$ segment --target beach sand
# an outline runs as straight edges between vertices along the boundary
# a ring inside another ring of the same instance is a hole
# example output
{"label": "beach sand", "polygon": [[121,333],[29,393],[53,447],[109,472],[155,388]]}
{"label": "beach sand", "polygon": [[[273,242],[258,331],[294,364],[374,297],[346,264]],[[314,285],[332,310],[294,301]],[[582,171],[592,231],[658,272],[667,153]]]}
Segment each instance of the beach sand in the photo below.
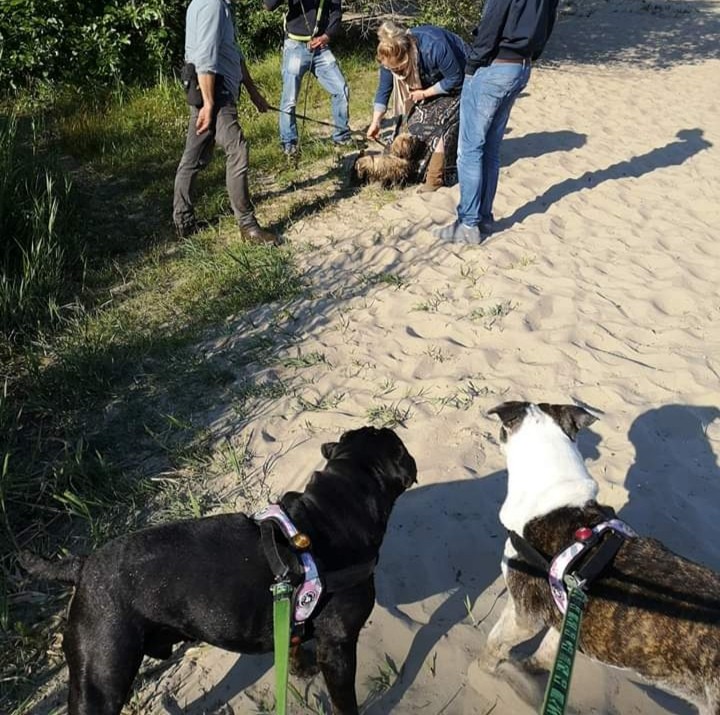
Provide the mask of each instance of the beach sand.
{"label": "beach sand", "polygon": [[[720,3],[697,0],[659,2],[594,0],[564,7],[547,51],[512,113],[502,152],[502,169],[495,211],[500,230],[481,246],[448,245],[431,236],[430,229],[453,220],[458,186],[419,196],[410,186],[387,205],[363,194],[333,202],[322,214],[296,224],[287,237],[298,249],[311,293],[289,305],[260,307],[197,348],[208,355],[242,356],[260,335],[273,337],[284,360],[271,368],[243,367],[256,383],[284,386],[247,420],[222,403],[208,419],[212,432],[242,449],[267,495],[303,487],[313,470],[322,467],[320,444],[364,423],[391,421],[417,461],[420,481],[395,506],[377,570],[377,604],[359,642],[357,689],[368,715],[395,713],[526,715],[535,712],[504,680],[471,668],[505,602],[499,564],[505,536],[497,515],[507,487],[496,422],[486,411],[506,399],[571,402],[593,407],[601,419],[578,440],[589,469],[600,485],[600,496],[637,530],[700,562],[720,569],[720,290],[720,43]],[[203,645],[139,692],[147,713],[252,713],[272,705],[272,657],[242,657]],[[691,706],[645,685],[630,673],[606,668],[579,656],[572,685],[570,713],[692,713]],[[292,700],[294,713],[315,712],[327,701],[321,677],[307,683],[292,680],[306,704]]]}

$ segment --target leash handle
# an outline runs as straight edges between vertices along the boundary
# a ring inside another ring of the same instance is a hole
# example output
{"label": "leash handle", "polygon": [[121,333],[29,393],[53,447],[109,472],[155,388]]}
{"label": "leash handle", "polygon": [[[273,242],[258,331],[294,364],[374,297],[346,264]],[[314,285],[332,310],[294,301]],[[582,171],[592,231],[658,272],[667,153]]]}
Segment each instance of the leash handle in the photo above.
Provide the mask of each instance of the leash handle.
{"label": "leash handle", "polygon": [[559,644],[554,664],[548,682],[541,713],[543,715],[563,715],[566,709],[574,661],[579,641],[583,612],[588,600],[587,596],[577,581],[568,575],[568,605],[563,620]]}
{"label": "leash handle", "polygon": [[274,657],[276,678],[276,698],[275,711],[277,715],[287,715],[287,703],[289,664],[291,605],[291,596],[293,589],[289,581],[280,581],[273,584],[270,589],[273,596]]}

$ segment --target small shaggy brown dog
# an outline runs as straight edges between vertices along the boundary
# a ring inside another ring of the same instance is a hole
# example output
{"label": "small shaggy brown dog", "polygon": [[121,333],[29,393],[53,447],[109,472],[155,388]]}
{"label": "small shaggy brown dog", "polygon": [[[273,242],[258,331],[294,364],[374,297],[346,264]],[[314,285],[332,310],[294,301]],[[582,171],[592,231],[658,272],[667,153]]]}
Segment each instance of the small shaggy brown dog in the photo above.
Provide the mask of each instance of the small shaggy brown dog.
{"label": "small shaggy brown dog", "polygon": [[357,159],[352,169],[351,178],[357,183],[368,183],[374,181],[381,183],[384,187],[401,186],[410,181],[417,179],[418,166],[426,147],[424,142],[408,133],[400,133],[386,149],[384,153],[374,154],[361,154]]}

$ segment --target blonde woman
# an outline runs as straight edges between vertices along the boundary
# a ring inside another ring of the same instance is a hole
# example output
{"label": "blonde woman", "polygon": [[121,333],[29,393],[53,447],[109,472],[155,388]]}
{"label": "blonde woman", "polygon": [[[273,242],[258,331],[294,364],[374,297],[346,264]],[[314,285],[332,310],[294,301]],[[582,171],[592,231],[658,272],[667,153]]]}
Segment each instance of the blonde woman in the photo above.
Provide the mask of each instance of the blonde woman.
{"label": "blonde woman", "polygon": [[408,29],[387,20],[379,27],[376,57],[380,65],[378,88],[375,96],[373,117],[366,135],[374,140],[379,135],[381,122],[387,111],[391,93],[394,97],[395,114],[406,115],[409,133],[426,143],[426,152],[419,169],[417,179],[426,181],[419,191],[433,191],[445,184],[445,177],[451,178],[455,172],[459,114],[459,94],[463,84],[466,59],[471,49],[460,37],[439,27],[427,25]]}

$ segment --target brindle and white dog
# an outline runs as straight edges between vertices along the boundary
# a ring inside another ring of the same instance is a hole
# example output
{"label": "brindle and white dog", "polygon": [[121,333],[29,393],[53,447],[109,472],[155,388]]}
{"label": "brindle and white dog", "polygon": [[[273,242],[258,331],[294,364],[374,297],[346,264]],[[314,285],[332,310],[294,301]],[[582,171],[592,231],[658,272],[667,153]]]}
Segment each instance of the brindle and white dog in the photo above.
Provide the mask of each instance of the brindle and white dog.
{"label": "brindle and white dog", "polygon": [[[657,540],[640,536],[626,539],[612,563],[589,588],[589,600],[582,623],[579,647],[581,652],[594,659],[616,667],[632,669],[648,681],[694,703],[702,715],[720,715],[720,575],[671,552]],[[593,526],[614,517],[614,511],[595,502],[598,486],[587,470],[574,441],[579,430],[591,424],[597,418],[579,406],[506,402],[490,411],[502,420],[500,435],[508,466],[508,492],[499,514],[502,524],[520,535],[549,560],[573,543],[576,529]],[[549,627],[548,633],[530,658],[523,663],[529,670],[548,669],[554,660],[562,616],[553,600],[546,577],[520,555],[507,540],[501,567],[509,593],[505,609],[489,635],[484,660],[493,670],[509,658],[511,648]]]}

